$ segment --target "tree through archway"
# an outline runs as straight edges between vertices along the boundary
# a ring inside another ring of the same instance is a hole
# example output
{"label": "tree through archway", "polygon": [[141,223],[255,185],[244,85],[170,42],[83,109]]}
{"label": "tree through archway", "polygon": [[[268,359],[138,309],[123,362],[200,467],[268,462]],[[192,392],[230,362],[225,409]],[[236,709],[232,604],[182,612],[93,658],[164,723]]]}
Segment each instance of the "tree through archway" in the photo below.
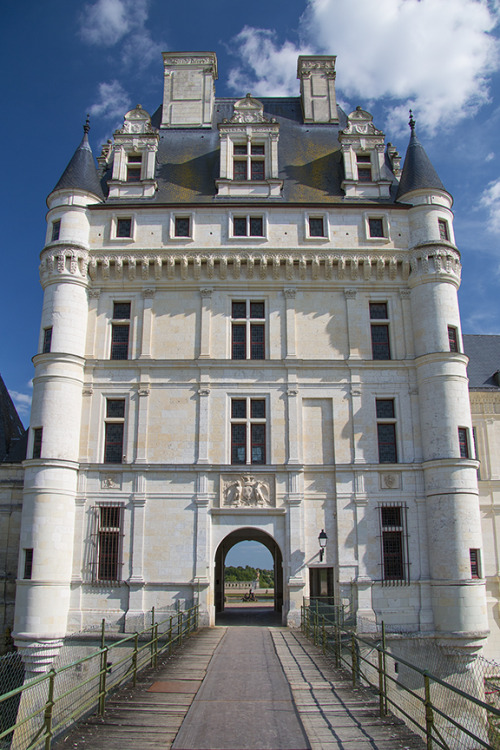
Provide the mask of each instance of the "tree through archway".
{"label": "tree through archway", "polygon": [[281,613],[283,605],[283,577],[282,554],[278,544],[270,535],[263,531],[255,528],[247,527],[233,531],[227,535],[218,546],[215,556],[215,585],[214,598],[216,615],[224,612],[224,571],[226,558],[229,552],[235,545],[245,541],[255,541],[265,546],[272,555],[274,574],[274,610]]}

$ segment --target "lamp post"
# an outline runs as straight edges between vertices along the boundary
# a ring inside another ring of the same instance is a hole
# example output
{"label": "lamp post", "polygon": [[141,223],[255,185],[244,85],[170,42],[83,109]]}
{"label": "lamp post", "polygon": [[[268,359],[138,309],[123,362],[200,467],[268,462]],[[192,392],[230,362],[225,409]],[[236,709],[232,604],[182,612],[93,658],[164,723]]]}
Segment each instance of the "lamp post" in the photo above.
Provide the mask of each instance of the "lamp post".
{"label": "lamp post", "polygon": [[326,533],[325,533],[324,529],[322,529],[318,537],[318,541],[320,546],[319,555],[319,561],[323,563],[323,559],[324,553],[328,538]]}

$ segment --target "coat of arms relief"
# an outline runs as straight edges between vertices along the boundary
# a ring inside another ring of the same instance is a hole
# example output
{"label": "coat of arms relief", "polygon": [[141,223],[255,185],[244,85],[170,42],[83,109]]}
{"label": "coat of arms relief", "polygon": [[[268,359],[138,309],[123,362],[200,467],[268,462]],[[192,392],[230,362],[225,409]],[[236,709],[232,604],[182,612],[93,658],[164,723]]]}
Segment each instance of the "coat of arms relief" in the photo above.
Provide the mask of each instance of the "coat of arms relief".
{"label": "coat of arms relief", "polygon": [[237,508],[254,507],[275,507],[274,477],[266,475],[256,475],[243,474],[241,475],[227,475],[221,478],[221,506]]}

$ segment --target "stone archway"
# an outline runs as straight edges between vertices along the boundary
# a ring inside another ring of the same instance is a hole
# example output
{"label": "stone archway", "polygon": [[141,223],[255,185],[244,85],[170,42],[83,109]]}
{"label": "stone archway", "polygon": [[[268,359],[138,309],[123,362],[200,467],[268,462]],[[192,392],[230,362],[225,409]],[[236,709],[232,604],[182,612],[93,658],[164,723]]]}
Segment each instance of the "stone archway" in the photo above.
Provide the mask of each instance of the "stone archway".
{"label": "stone archway", "polygon": [[224,567],[227,554],[232,547],[242,541],[255,541],[264,545],[272,553],[274,565],[274,607],[275,611],[281,613],[283,606],[283,576],[282,553],[278,544],[269,534],[256,528],[248,527],[243,527],[232,532],[225,537],[219,545],[215,554],[214,600],[216,615],[224,611]]}

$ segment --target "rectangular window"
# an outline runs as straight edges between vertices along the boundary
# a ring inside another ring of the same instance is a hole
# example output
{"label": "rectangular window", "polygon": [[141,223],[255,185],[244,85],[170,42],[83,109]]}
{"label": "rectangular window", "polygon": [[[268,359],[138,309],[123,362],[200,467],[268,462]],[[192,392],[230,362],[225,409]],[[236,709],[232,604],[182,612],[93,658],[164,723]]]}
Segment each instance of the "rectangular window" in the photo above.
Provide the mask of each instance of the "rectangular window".
{"label": "rectangular window", "polygon": [[357,154],[356,160],[357,162],[358,180],[362,182],[371,182],[372,180],[371,160],[370,155]]}
{"label": "rectangular window", "polygon": [[236,398],[231,400],[231,464],[266,464],[266,404],[265,399],[247,398]]}
{"label": "rectangular window", "polygon": [[459,453],[460,457],[465,458],[470,458],[470,449],[469,442],[468,429],[466,428],[458,427]]}
{"label": "rectangular window", "polygon": [[471,548],[470,550],[469,548],[471,577],[474,578],[481,578],[480,561],[480,550]]}
{"label": "rectangular window", "polygon": [[51,351],[52,331],[53,331],[52,327],[48,327],[44,329],[43,346],[42,352],[44,353],[48,353]]}
{"label": "rectangular window", "polygon": [[389,582],[405,582],[409,583],[408,542],[406,515],[407,507],[400,504],[390,504],[379,507],[381,550],[382,580]]}
{"label": "rectangular window", "polygon": [[55,241],[59,240],[60,234],[61,220],[55,220],[52,224],[52,230],[51,241]]}
{"label": "rectangular window", "polygon": [[23,580],[32,580],[33,555],[33,548],[25,548],[24,551],[24,565]]}
{"label": "rectangular window", "polygon": [[40,428],[33,428],[33,444],[32,459],[40,459],[41,457],[43,428],[39,427]]}
{"label": "rectangular window", "polygon": [[264,226],[263,217],[259,216],[244,216],[240,217],[233,217],[233,237],[264,237]]}
{"label": "rectangular window", "polygon": [[137,182],[141,181],[142,154],[127,154],[127,182]]}
{"label": "rectangular window", "polygon": [[111,352],[110,359],[115,360],[123,360],[128,359],[129,338],[130,324],[124,321],[130,321],[131,302],[113,302],[113,315],[111,335]]}
{"label": "rectangular window", "polygon": [[309,223],[309,237],[325,237],[324,221],[323,217],[309,217],[308,221]]}
{"label": "rectangular window", "polygon": [[441,240],[449,241],[449,235],[448,224],[446,220],[442,219],[438,219],[439,235]]}
{"label": "rectangular window", "polygon": [[190,217],[175,217],[175,237],[191,237]]}
{"label": "rectangular window", "polygon": [[89,561],[90,575],[90,581],[96,583],[112,584],[122,581],[122,571],[123,505],[103,505],[92,507],[91,512],[92,525]]}
{"label": "rectangular window", "polygon": [[124,427],[125,417],[125,399],[107,399],[106,404],[105,433],[104,463],[123,463],[123,458]]}
{"label": "rectangular window", "polygon": [[116,230],[116,234],[117,238],[131,238],[132,234],[132,222],[131,218],[118,218],[117,221]]}
{"label": "rectangular window", "polygon": [[368,218],[369,236],[372,238],[385,238],[384,226],[384,222],[382,218],[377,218]]}
{"label": "rectangular window", "polygon": [[233,144],[233,154],[234,158],[233,165],[233,179],[239,181],[261,181],[265,179],[265,148],[263,144],[250,144],[249,142],[245,144]]}
{"label": "rectangular window", "polygon": [[397,463],[396,426],[394,399],[376,399],[377,434],[378,440],[379,463]]}
{"label": "rectangular window", "polygon": [[377,323],[371,322],[371,330],[372,356],[374,360],[390,360],[391,356],[389,334],[388,311],[388,307],[386,302],[369,303],[370,320]]}
{"label": "rectangular window", "polygon": [[447,326],[448,334],[449,348],[450,352],[459,352],[458,341],[458,337],[457,328],[453,326]]}
{"label": "rectangular window", "polygon": [[232,341],[231,346],[231,358],[240,360],[247,359],[265,359],[265,302],[244,300],[242,301],[232,301],[231,324]]}

